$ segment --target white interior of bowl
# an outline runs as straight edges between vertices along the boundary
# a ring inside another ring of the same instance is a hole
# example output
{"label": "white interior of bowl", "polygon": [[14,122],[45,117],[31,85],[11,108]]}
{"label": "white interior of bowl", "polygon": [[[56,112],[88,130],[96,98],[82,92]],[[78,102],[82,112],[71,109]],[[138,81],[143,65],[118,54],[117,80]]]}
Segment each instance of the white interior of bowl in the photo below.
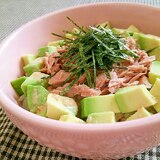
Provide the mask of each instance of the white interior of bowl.
{"label": "white interior of bowl", "polygon": [[[30,22],[19,29],[12,34],[1,44],[0,51],[0,64],[1,62],[0,73],[1,76],[0,81],[0,87],[4,94],[15,103],[15,97],[16,95],[10,84],[10,81],[16,78],[22,74],[21,56],[27,53],[36,53],[38,48],[41,47],[51,40],[52,42],[55,38],[52,37],[51,32],[60,33],[63,29],[68,30],[72,29],[74,26],[67,20],[67,16],[73,19],[77,24],[86,26],[95,24],[107,21],[110,21],[114,27],[125,28],[132,24],[140,28],[143,32],[152,34],[160,36],[160,21],[159,21],[160,12],[159,8],[155,8],[147,6],[141,5],[122,3],[107,3],[103,4],[99,4],[85,5],[78,7],[67,9],[46,15]],[[3,102],[3,96],[1,95],[0,97]]]}

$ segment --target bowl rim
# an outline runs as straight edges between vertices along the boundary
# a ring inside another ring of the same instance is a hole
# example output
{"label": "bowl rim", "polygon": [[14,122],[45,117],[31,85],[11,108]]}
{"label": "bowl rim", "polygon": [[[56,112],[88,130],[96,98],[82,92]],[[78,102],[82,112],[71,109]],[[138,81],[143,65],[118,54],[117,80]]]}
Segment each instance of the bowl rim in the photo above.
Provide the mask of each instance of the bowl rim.
{"label": "bowl rim", "polygon": [[[62,122],[48,118],[46,118],[39,116],[24,109],[15,103],[10,100],[3,92],[0,88],[0,101],[1,107],[5,109],[3,110],[10,111],[14,115],[24,119],[31,121],[35,123],[39,126],[42,126],[52,128],[57,128],[61,130],[70,130],[76,132],[81,131],[85,132],[86,131],[95,131],[99,132],[104,131],[114,131],[125,130],[141,128],[145,126],[146,127],[149,125],[153,125],[153,123],[159,123],[160,121],[160,114],[158,113],[149,117],[128,121],[121,122],[110,124],[78,124]],[[0,54],[2,54],[3,50],[5,47],[10,41],[12,39],[22,30],[26,28],[34,23],[38,21],[40,21],[50,16],[58,14],[65,11],[79,9],[83,7],[89,7],[105,5],[116,5],[118,4],[124,6],[124,5],[129,6],[136,7],[140,7],[152,10],[156,10],[160,11],[160,8],[156,6],[152,6],[148,4],[139,3],[121,2],[100,2],[96,3],[92,3],[69,7],[55,11],[46,14],[32,20],[27,23],[24,24],[20,27],[14,31],[1,42],[0,47]]]}

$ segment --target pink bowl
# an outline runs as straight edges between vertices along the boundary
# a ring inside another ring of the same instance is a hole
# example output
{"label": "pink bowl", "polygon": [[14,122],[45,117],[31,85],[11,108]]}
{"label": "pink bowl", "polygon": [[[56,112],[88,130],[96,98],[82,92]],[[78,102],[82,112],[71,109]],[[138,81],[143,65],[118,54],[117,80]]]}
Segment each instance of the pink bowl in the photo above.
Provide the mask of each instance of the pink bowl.
{"label": "pink bowl", "polygon": [[18,106],[15,99],[16,95],[11,86],[10,81],[21,75],[21,67],[20,59],[23,54],[28,53],[35,53],[39,47],[40,47],[53,39],[50,33],[54,31],[59,33],[64,29],[70,29],[74,27],[67,21],[66,16],[68,16],[75,20],[79,25],[89,25],[99,23],[106,21],[110,21],[114,26],[123,28],[131,24],[134,24],[144,32],[154,34],[160,36],[160,23],[159,19],[160,15],[160,9],[148,6],[138,4],[116,3],[100,3],[98,4],[94,4],[84,5],[51,13],[32,21],[22,27],[10,35],[0,46],[0,65],[1,63],[0,72],[1,77],[0,80],[0,103],[7,115],[14,124],[27,135],[41,144],[66,154],[78,157],[97,159],[115,159],[134,155],[142,152],[160,144],[160,114],[157,114],[150,117],[132,121],[113,124],[75,124],[65,123],[41,117],[31,113]]}

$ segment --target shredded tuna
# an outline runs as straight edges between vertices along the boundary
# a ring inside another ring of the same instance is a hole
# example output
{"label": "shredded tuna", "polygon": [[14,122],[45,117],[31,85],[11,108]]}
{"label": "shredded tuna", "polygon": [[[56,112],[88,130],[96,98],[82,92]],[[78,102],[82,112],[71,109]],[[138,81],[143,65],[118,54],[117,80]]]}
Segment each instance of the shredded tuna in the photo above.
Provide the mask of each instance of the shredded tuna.
{"label": "shredded tuna", "polygon": [[70,97],[73,97],[77,95],[81,95],[82,97],[97,96],[101,94],[101,91],[96,89],[91,88],[84,84],[80,85],[78,85],[71,88],[71,90],[66,94]]}
{"label": "shredded tuna", "polygon": [[71,73],[67,72],[63,71],[65,70],[61,70],[55,74],[49,81],[49,84],[56,87],[62,85],[67,78],[68,78]]}
{"label": "shredded tuna", "polygon": [[123,83],[128,83],[132,77],[127,75],[123,77],[123,81],[124,79]]}
{"label": "shredded tuna", "polygon": [[110,93],[107,86],[106,88],[105,86],[105,88],[101,90],[101,95],[105,95]]}
{"label": "shredded tuna", "polygon": [[148,57],[147,53],[143,50],[138,49],[134,51],[136,52],[136,54],[141,58],[143,59],[144,57]]}
{"label": "shredded tuna", "polygon": [[146,76],[142,76],[139,80],[139,84],[143,84],[146,85],[147,88],[151,88],[151,84],[149,82],[147,77]]}
{"label": "shredded tuna", "polygon": [[109,93],[115,93],[120,87],[121,89],[121,86],[122,82],[123,84],[124,78],[118,78],[118,76],[116,72],[112,71],[110,74],[111,79],[110,80],[108,86],[109,89],[107,89],[111,92]]}
{"label": "shredded tuna", "polygon": [[[43,62],[44,64],[44,68],[41,69],[41,73],[42,72],[53,75],[54,74],[60,70],[60,68],[61,64],[59,62],[58,64],[60,54],[57,52],[54,53],[49,55],[44,58],[44,62]],[[57,67],[58,66],[60,67]]]}
{"label": "shredded tuna", "polygon": [[135,50],[137,46],[136,47],[136,42],[135,41],[132,37],[128,37],[127,39],[126,37],[126,43],[127,47],[131,49],[131,50]]}
{"label": "shredded tuna", "polygon": [[136,59],[129,57],[127,61],[122,62],[122,66],[126,66],[126,69],[115,69],[110,72],[110,79],[108,85],[108,89],[110,93],[114,93],[120,88],[133,85],[142,84],[146,85],[147,88],[150,88],[151,86],[152,85],[148,82],[148,78],[147,78],[151,63],[151,62],[155,60],[155,56],[148,56],[146,52],[137,48],[136,44],[133,38],[128,38],[126,41],[128,49],[129,48],[135,51],[135,53],[140,57]]}
{"label": "shredded tuna", "polygon": [[[78,95],[80,95],[82,97],[97,96],[101,94],[101,91],[100,90],[91,88],[84,84],[80,85],[75,85],[72,87],[71,88],[66,94],[66,96],[70,97],[74,97]],[[52,90],[51,92],[57,94],[61,94],[63,90],[67,87],[68,87],[69,83],[65,84],[64,86],[60,87],[57,88]]]}
{"label": "shredded tuna", "polygon": [[[141,50],[137,48],[135,40],[130,37],[125,40],[126,42],[127,47],[133,51],[137,54],[138,58],[135,58],[128,56],[127,60],[124,61],[120,63],[120,66],[122,66],[122,68],[117,66],[117,64],[115,64],[114,68],[110,73],[110,77],[107,77],[105,73],[99,70],[96,79],[96,89],[88,87],[85,83],[86,83],[86,75],[84,74],[80,77],[78,81],[66,94],[66,96],[73,97],[77,96],[84,97],[92,96],[103,95],[111,93],[115,93],[119,88],[140,84],[144,84],[148,88],[152,87],[151,86],[151,85],[148,81],[148,73],[150,69],[151,62],[155,60],[155,56],[148,56],[148,54],[143,50]],[[70,82],[64,85],[63,84],[66,79],[71,73],[67,72],[64,70],[62,70],[63,66],[63,64],[67,62],[62,59],[59,58],[60,54],[66,52],[68,48],[64,47],[61,47],[57,49],[57,53],[52,54],[47,56],[44,61],[45,66],[42,70],[43,72],[48,73],[52,75],[52,77],[49,81],[50,87],[49,86],[49,91],[56,94],[61,94],[64,89],[68,86]],[[76,76],[72,78],[74,79]]]}
{"label": "shredded tuna", "polygon": [[61,66],[61,64],[57,63],[53,65],[50,70],[51,71],[51,75],[55,75],[59,70],[60,72]]}
{"label": "shredded tuna", "polygon": [[109,83],[109,79],[104,72],[100,73],[96,78],[96,88],[97,88],[101,89],[108,81]]}
{"label": "shredded tuna", "polygon": [[146,68],[148,67],[144,67],[144,65],[130,65],[132,66],[128,66],[128,71],[141,72],[148,69]]}
{"label": "shredded tuna", "polygon": [[140,62],[138,63],[140,64],[147,65],[151,63],[151,62],[155,60],[155,56],[149,56],[151,57],[146,57]]}
{"label": "shredded tuna", "polygon": [[123,83],[122,86],[125,87],[129,86],[138,85],[139,83],[139,81],[135,81],[133,82],[127,83]]}
{"label": "shredded tuna", "polygon": [[138,80],[142,75],[145,75],[145,73],[138,73],[137,75],[132,78],[129,82],[129,83],[133,83],[133,82]]}
{"label": "shredded tuna", "polygon": [[86,75],[84,73],[79,79],[77,83],[80,84],[84,84],[86,80]]}
{"label": "shredded tuna", "polygon": [[127,74],[128,70],[124,70],[126,71],[122,71],[119,75],[119,78],[121,78],[125,76]]}

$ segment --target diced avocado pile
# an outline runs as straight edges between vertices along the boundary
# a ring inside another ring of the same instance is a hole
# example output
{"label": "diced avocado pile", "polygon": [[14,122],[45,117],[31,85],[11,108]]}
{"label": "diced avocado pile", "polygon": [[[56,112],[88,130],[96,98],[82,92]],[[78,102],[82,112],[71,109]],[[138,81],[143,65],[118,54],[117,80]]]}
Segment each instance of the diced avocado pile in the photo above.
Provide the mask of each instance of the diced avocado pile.
{"label": "diced avocado pile", "polygon": [[[23,101],[22,103],[25,108],[31,112],[41,116],[57,120],[64,122],[77,123],[114,123],[119,120],[119,117],[122,117],[122,119],[127,121],[150,116],[155,113],[160,112],[160,37],[155,36],[141,33],[135,26],[131,25],[126,29],[112,28],[109,22],[98,24],[103,27],[107,26],[112,29],[113,33],[127,37],[132,36],[137,42],[140,48],[144,50],[150,55],[156,55],[156,61],[152,62],[149,74],[149,82],[153,85],[150,91],[143,85],[132,86],[119,89],[115,94],[113,94],[98,96],[83,98],[79,107],[75,100],[71,98],[50,93],[47,89],[48,87],[48,82],[50,75],[39,72],[43,67],[44,56],[47,54],[53,54],[57,51],[57,47],[63,46],[65,40],[61,40],[50,42],[44,47],[38,49],[38,54],[35,55],[31,54],[27,54],[22,57],[24,64],[23,69],[25,73],[25,76],[20,77],[15,80],[11,81],[11,84],[19,96],[23,96]],[[66,33],[66,38],[74,38],[74,35]],[[80,32],[77,28],[73,28],[74,33],[78,33]],[[80,113],[81,117],[75,117]]]}
{"label": "diced avocado pile", "polygon": [[[116,122],[115,119],[115,114],[117,113],[121,113],[125,114],[128,113],[133,113],[127,120],[142,118],[148,116],[153,115],[147,111],[147,107],[154,106],[157,111],[156,107],[158,103],[158,101],[147,89],[144,85],[136,85],[138,86],[133,86],[125,87],[120,89],[114,94],[107,95],[101,96],[84,98],[82,101],[82,106],[81,104],[82,110],[82,116],[83,118],[88,117],[86,122],[95,123],[111,123]],[[109,119],[104,115],[108,115]],[[159,78],[157,81],[159,80],[159,82],[160,82]],[[94,118],[97,117],[97,119]],[[154,85],[153,88],[154,90]],[[159,88],[160,90],[160,85]],[[160,105],[159,108],[160,110]]]}

